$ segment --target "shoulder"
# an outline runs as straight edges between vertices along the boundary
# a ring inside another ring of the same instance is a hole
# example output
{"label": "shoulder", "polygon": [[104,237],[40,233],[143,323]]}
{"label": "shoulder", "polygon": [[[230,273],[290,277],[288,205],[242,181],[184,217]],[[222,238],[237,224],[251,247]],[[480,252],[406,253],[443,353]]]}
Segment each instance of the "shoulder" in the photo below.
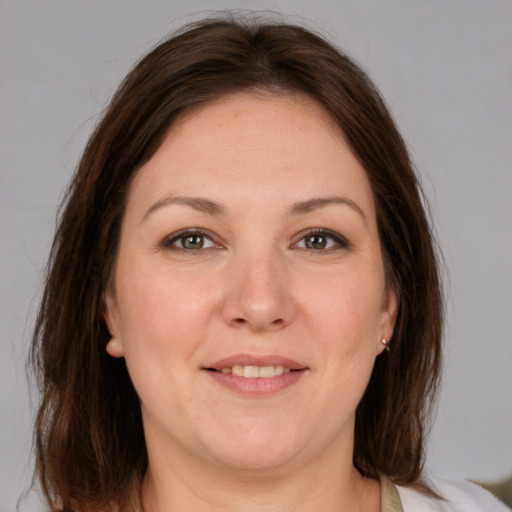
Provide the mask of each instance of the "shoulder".
{"label": "shoulder", "polygon": [[429,475],[427,482],[445,501],[426,496],[412,488],[397,486],[404,512],[510,512],[510,509],[487,491],[475,484],[465,480],[447,478]]}

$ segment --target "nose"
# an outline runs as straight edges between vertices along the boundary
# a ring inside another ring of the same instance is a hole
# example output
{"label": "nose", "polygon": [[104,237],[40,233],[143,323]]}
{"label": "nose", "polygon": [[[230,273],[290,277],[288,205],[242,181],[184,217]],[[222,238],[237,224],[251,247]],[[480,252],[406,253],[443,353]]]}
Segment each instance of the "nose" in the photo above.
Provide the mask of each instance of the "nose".
{"label": "nose", "polygon": [[296,312],[296,306],[292,296],[293,283],[290,273],[278,255],[263,255],[259,254],[236,258],[231,264],[228,280],[228,285],[223,306],[222,314],[225,322],[234,327],[250,329],[255,332],[274,331],[284,328],[292,322]]}

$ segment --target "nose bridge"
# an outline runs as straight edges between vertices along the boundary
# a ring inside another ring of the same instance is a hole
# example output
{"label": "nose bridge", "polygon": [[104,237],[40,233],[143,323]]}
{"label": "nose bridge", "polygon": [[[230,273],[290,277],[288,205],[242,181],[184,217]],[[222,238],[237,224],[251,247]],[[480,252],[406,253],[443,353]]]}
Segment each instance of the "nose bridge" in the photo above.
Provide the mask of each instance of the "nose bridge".
{"label": "nose bridge", "polygon": [[292,320],[294,309],[290,286],[290,281],[284,258],[275,247],[245,248],[237,252],[232,261],[228,280],[229,284],[224,305],[224,312],[225,320],[232,325],[245,326],[253,330],[274,330],[284,327]]}

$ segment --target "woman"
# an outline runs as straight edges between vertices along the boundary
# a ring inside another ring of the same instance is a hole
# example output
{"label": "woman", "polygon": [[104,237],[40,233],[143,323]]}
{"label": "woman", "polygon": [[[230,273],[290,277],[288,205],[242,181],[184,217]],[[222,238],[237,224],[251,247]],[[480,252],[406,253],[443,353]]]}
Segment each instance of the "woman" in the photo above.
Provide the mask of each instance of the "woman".
{"label": "woman", "polygon": [[422,476],[424,434],[439,378],[442,302],[434,248],[419,189],[405,146],[374,86],[353,62],[319,37],[297,26],[227,20],[201,22],[160,44],[136,65],[119,89],[90,140],[66,197],[50,260],[45,291],[34,336],[33,359],[40,376],[42,402],[36,424],[37,475],[52,511],[276,510],[371,511],[386,510],[481,510],[502,510],[501,505],[469,484],[428,483]]}

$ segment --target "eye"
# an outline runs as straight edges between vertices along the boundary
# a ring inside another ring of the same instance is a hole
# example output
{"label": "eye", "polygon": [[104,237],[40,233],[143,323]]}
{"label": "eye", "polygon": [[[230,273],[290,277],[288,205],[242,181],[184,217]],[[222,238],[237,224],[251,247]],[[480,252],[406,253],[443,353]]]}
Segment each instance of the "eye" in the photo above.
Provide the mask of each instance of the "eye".
{"label": "eye", "polygon": [[316,251],[324,251],[339,248],[348,248],[350,245],[348,241],[340,234],[327,230],[314,230],[302,235],[302,237],[294,246],[301,249]]}
{"label": "eye", "polygon": [[214,242],[211,237],[201,231],[193,230],[186,230],[171,235],[166,239],[164,240],[163,244],[166,248],[190,251],[196,251],[219,247],[219,245]]}

